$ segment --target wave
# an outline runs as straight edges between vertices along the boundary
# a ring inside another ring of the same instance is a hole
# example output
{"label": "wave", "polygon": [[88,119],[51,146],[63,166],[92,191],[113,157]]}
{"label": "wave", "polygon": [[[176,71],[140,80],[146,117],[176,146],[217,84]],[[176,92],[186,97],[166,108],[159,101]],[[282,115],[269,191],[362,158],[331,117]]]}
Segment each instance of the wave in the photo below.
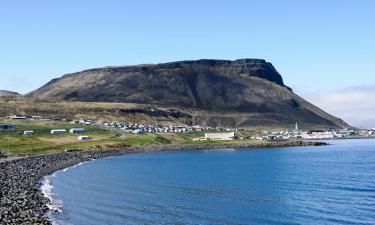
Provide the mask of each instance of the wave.
{"label": "wave", "polygon": [[55,199],[53,196],[54,196],[53,191],[54,186],[52,185],[50,181],[49,176],[45,176],[42,182],[41,189],[42,194],[48,199],[49,199],[49,204],[48,202],[47,206],[51,212],[56,212],[61,213],[62,211],[62,201],[60,200]]}
{"label": "wave", "polygon": [[[81,162],[72,166],[68,167],[63,169],[62,172],[66,172],[68,170],[72,168],[74,168],[78,166],[82,165],[88,162],[89,161],[83,161],[85,162]],[[90,159],[92,160],[88,160],[90,161],[94,161],[96,159]],[[56,173],[52,174],[53,175]]]}
{"label": "wave", "polygon": [[50,178],[52,177],[56,177],[56,174],[60,172],[65,172],[70,169],[81,165],[85,163],[87,163],[87,161],[84,162],[81,162],[70,167],[65,168],[59,171],[57,171],[48,176],[46,176],[42,179],[40,188],[41,192],[49,201],[50,202],[46,205],[49,209],[49,218],[53,221],[51,221],[53,225],[61,224],[65,224],[67,223],[62,223],[56,220],[53,220],[52,217],[51,213],[61,213],[63,208],[63,204],[62,200],[61,200],[54,198],[54,194],[53,191],[54,187],[51,183]]}

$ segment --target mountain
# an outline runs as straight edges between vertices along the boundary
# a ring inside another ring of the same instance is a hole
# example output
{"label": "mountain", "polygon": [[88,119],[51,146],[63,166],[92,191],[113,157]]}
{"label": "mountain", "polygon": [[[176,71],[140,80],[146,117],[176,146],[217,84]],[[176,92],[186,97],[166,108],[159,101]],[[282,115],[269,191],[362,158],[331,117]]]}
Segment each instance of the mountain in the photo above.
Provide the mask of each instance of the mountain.
{"label": "mountain", "polygon": [[15,97],[20,96],[20,94],[16,92],[8,91],[4,90],[0,90],[0,98],[5,97]]}
{"label": "mountain", "polygon": [[40,88],[26,95],[40,100],[55,101],[106,102],[133,103],[157,108],[164,107],[174,108],[191,115],[191,123],[215,126],[256,127],[262,126],[273,127],[291,127],[296,121],[306,127],[326,128],[349,127],[345,122],[321,110],[295,94],[290,88],[285,85],[281,76],[271,63],[261,59],[215,60],[204,59],[193,61],[183,61],[159,64],[154,64],[98,68],[65,75],[60,78],[52,80]]}

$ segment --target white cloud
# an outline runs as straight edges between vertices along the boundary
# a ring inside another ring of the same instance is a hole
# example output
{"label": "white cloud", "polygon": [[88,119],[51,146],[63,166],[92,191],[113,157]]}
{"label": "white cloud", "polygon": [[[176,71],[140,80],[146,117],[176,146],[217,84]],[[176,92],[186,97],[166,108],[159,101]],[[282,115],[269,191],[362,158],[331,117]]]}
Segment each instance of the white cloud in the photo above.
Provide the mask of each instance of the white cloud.
{"label": "white cloud", "polygon": [[327,112],[332,114],[342,119],[348,123],[353,126],[360,127],[367,127],[365,128],[375,127],[375,86],[355,86],[357,87],[352,87],[338,90],[320,93],[310,93],[302,95],[309,101]]}

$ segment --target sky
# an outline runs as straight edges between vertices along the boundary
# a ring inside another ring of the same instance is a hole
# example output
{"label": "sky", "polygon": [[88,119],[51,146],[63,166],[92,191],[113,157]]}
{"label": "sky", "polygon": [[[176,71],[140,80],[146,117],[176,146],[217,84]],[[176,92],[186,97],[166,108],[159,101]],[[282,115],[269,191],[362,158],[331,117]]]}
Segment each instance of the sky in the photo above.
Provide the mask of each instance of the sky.
{"label": "sky", "polygon": [[66,74],[95,67],[152,63],[209,58],[218,59],[261,58],[271,62],[284,78],[284,82],[298,94],[330,113],[343,119],[354,126],[375,127],[375,28],[375,0],[316,0],[312,1],[300,0],[229,0],[173,0],[145,1],[108,0],[104,1],[74,0],[55,1],[45,0],[24,1],[1,0],[0,5],[0,89],[16,91],[24,94],[41,86],[50,80]]}

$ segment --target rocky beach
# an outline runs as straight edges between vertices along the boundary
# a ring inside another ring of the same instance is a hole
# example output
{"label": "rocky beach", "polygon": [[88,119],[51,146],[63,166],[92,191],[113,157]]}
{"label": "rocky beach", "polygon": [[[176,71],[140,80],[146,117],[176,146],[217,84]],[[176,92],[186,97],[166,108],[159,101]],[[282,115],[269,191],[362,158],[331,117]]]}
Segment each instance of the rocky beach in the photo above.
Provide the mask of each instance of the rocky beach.
{"label": "rocky beach", "polygon": [[318,142],[286,141],[280,142],[249,142],[216,144],[202,144],[180,145],[164,145],[137,147],[131,147],[119,149],[93,150],[87,151],[66,152],[32,156],[8,160],[0,161],[0,195],[1,199],[0,214],[0,224],[4,225],[9,224],[52,224],[47,216],[49,200],[42,193],[40,189],[41,181],[43,177],[55,171],[86,161],[111,156],[115,156],[136,153],[175,150],[179,151],[192,150],[215,149],[238,148],[286,147],[295,146],[311,146],[326,145],[326,143]]}

